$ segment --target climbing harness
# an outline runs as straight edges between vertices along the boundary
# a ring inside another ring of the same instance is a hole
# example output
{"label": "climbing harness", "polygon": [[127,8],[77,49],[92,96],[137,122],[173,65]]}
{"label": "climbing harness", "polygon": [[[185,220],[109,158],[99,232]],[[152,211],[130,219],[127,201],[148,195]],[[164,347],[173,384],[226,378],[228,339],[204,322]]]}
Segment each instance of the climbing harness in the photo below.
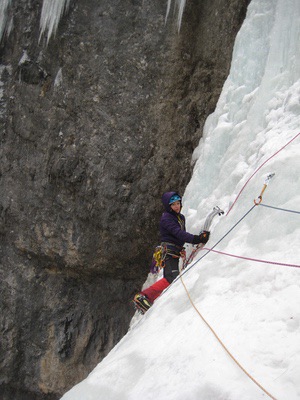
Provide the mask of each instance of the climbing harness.
{"label": "climbing harness", "polygon": [[165,264],[165,260],[166,256],[167,255],[165,246],[161,245],[160,245],[156,247],[155,250],[153,254],[153,258],[155,261],[155,267],[159,269],[164,268]]}
{"label": "climbing harness", "polygon": [[165,267],[165,261],[167,256],[171,256],[173,258],[178,258],[183,257],[181,258],[185,259],[185,249],[180,246],[176,246],[175,244],[166,242],[162,242],[161,245],[157,246],[153,254],[153,260],[154,258],[156,264],[155,265],[156,268],[161,269]]}

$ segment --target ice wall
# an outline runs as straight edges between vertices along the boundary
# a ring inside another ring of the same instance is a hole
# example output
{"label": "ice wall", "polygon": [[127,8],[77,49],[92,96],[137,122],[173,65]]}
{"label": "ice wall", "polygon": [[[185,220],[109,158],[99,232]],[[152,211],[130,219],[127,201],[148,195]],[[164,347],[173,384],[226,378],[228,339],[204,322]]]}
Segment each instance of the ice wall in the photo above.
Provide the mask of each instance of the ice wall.
{"label": "ice wall", "polygon": [[300,106],[299,102],[300,52],[300,2],[296,0],[254,0],[249,4],[246,20],[236,39],[230,73],[225,83],[215,111],[207,120],[204,129],[204,134],[193,156],[196,163],[193,175],[185,194],[187,208],[197,209],[205,213],[207,205],[222,200],[222,207],[228,208],[239,190],[260,163],[274,150],[286,141],[299,130],[299,122]]}

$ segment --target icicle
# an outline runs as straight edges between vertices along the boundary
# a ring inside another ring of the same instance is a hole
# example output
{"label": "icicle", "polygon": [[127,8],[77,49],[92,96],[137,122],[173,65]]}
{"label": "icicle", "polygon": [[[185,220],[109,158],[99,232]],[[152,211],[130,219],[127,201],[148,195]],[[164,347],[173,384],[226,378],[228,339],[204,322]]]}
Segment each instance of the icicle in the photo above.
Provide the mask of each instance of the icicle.
{"label": "icicle", "polygon": [[167,21],[170,10],[171,2],[173,0],[168,0],[167,9],[166,13],[165,22],[166,24],[166,20]]}
{"label": "icicle", "polygon": [[8,18],[7,11],[9,7],[11,4],[12,0],[0,0],[0,43],[6,31],[9,34],[12,25],[12,21],[10,20],[9,24],[8,22]]}
{"label": "icicle", "polygon": [[178,23],[178,31],[180,30],[182,19],[183,13],[185,6],[186,0],[180,0],[179,3],[178,20],[177,25]]}
{"label": "icicle", "polygon": [[54,81],[54,87],[57,87],[61,86],[63,80],[62,69],[61,67],[58,71]]}
{"label": "icicle", "polygon": [[[185,8],[186,0],[174,0],[175,2],[175,8],[177,5],[178,11],[177,23],[178,29],[178,33],[180,30],[182,19],[184,8]],[[167,9],[166,13],[165,22],[166,22],[169,15],[170,10],[171,6],[172,0],[168,0]]]}
{"label": "icicle", "polygon": [[70,0],[43,0],[43,4],[42,9],[40,23],[40,39],[47,29],[47,43],[48,43],[52,34],[56,35],[57,28],[60,21],[63,15],[68,9],[70,4]]}

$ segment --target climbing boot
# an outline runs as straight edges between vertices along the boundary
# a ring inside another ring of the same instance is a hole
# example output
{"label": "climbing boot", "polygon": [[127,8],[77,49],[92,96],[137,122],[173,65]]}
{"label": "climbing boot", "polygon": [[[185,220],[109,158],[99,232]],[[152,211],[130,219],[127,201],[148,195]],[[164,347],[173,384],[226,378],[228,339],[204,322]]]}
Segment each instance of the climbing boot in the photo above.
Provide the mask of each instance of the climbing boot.
{"label": "climbing boot", "polygon": [[152,305],[152,304],[146,296],[140,293],[136,294],[133,300],[134,305],[136,310],[142,314],[146,314],[145,313]]}

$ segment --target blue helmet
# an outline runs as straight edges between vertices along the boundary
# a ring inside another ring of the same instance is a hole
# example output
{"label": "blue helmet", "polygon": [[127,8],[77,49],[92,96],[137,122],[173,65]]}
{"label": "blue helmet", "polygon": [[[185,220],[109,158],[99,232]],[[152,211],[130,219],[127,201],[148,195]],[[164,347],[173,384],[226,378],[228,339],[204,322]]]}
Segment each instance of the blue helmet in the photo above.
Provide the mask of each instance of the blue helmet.
{"label": "blue helmet", "polygon": [[177,194],[175,194],[170,198],[169,202],[169,206],[170,205],[177,201],[181,201],[181,197]]}

